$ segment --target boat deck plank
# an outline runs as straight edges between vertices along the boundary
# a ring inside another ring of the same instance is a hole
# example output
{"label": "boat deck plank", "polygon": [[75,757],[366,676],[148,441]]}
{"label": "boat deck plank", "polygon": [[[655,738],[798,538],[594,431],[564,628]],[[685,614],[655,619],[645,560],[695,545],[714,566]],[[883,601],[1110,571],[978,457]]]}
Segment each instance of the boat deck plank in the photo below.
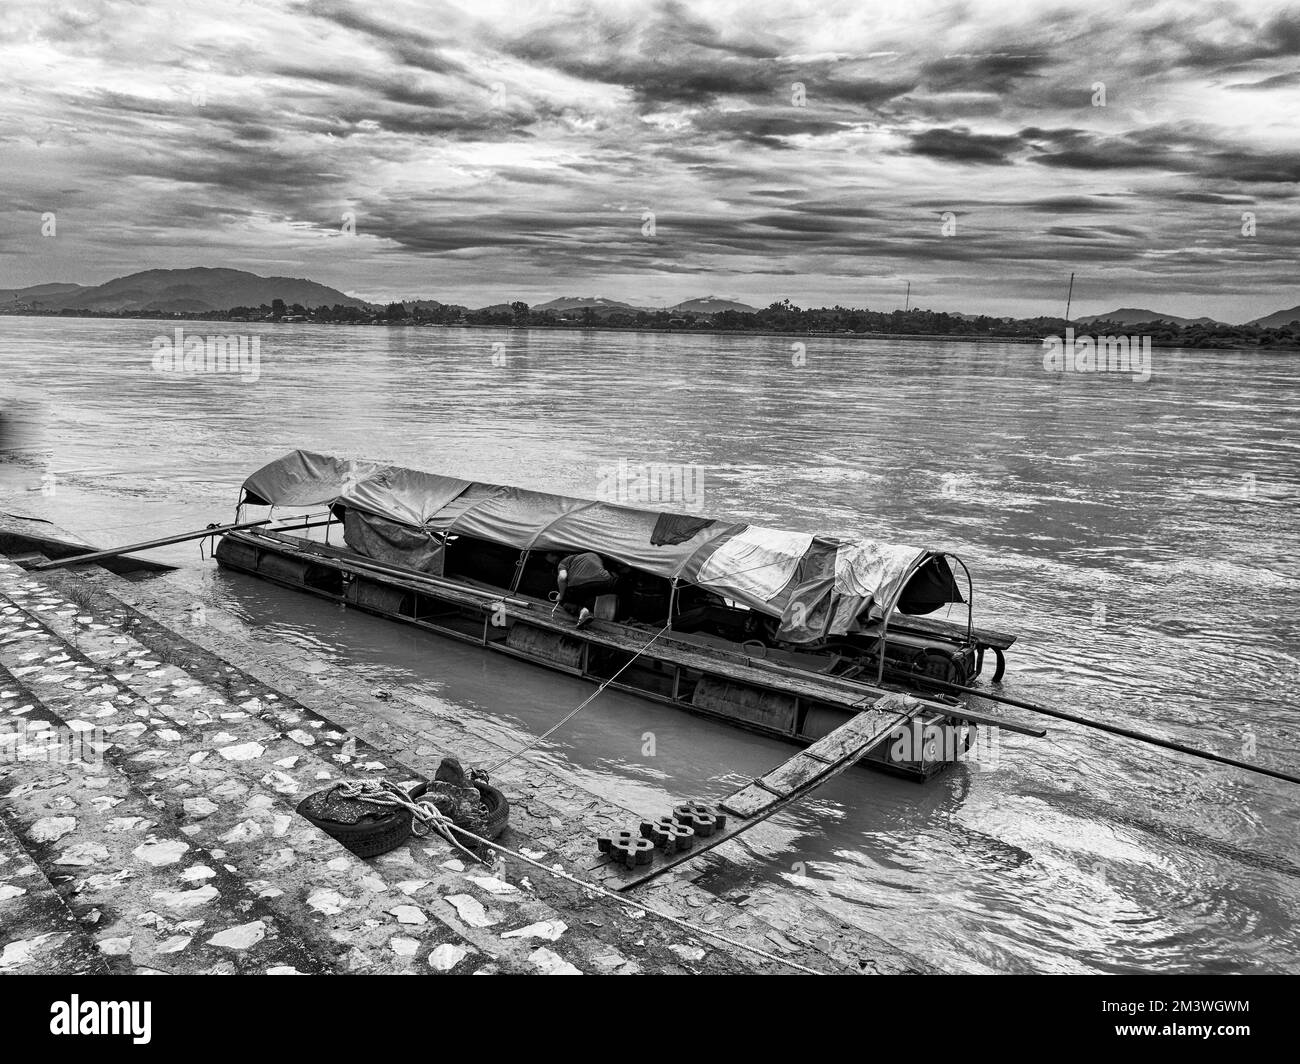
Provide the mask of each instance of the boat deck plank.
{"label": "boat deck plank", "polygon": [[699,857],[748,830],[802,798],[834,776],[844,771],[921,709],[921,701],[905,695],[892,695],[881,701],[880,708],[860,713],[814,744],[718,803],[732,816],[726,827],[710,836],[697,838],[692,848],[666,856],[657,855],[650,865],[631,868],[607,859],[591,870],[605,885],[620,892],[629,891]]}

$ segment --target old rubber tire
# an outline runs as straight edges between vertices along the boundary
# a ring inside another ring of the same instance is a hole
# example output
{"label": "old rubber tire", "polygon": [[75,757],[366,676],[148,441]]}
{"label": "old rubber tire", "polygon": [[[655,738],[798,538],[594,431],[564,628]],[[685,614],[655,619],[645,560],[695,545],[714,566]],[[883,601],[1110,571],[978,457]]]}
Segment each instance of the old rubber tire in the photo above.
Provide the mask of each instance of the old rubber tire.
{"label": "old rubber tire", "polygon": [[967,678],[962,664],[954,654],[934,648],[926,648],[921,653],[917,661],[917,670],[922,676],[935,679],[945,683],[961,685]]}
{"label": "old rubber tire", "polygon": [[485,837],[491,840],[497,840],[508,826],[509,804],[503,793],[491,785],[482,783],[476,783],[484,802],[488,809],[488,819],[485,831]]}
{"label": "old rubber tire", "polygon": [[366,819],[354,824],[345,824],[317,818],[299,808],[298,812],[307,820],[334,838],[359,857],[368,858],[386,853],[400,846],[411,834],[412,816],[406,809],[396,809],[381,816]]}

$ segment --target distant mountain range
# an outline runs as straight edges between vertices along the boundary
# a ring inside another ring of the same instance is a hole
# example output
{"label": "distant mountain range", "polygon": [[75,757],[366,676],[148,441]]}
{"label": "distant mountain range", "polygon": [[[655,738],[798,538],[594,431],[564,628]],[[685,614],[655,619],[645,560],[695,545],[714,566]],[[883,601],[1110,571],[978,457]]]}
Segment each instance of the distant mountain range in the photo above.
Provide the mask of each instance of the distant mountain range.
{"label": "distant mountain range", "polygon": [[[458,304],[450,304],[428,299],[406,299],[400,301],[409,312],[413,312],[417,310],[430,311],[437,311],[446,308],[458,307]],[[502,304],[503,309],[508,309],[508,305]],[[379,306],[377,303],[372,306]]]}
{"label": "distant mountain range", "polygon": [[1282,310],[1266,316],[1253,320],[1249,324],[1265,328],[1280,328],[1291,324],[1300,320],[1300,305],[1287,310]]}
{"label": "distant mountain range", "polygon": [[[340,305],[361,309],[376,309],[382,306],[346,294],[328,286],[301,278],[265,277],[242,270],[195,267],[180,269],[157,269],[131,274],[94,286],[65,283],[50,283],[15,289],[0,289],[0,311],[28,309],[45,312],[64,311],[196,313],[227,310],[239,306],[257,307],[281,299],[289,306],[299,304],[309,308]],[[658,310],[598,296],[563,296],[529,308],[562,314],[592,310],[597,316]],[[711,314],[724,310],[751,312],[756,308],[714,295],[689,300],[666,309],[671,313]],[[447,305],[434,300],[412,299],[403,301],[408,310],[440,308]],[[508,313],[511,305],[504,303],[480,309]]]}
{"label": "distant mountain range", "polygon": [[288,305],[300,304],[306,307],[341,304],[353,308],[367,308],[371,304],[314,281],[283,277],[263,277],[238,269],[199,268],[150,270],[121,277],[97,286],[50,284],[0,292],[0,310],[24,304],[41,311],[79,310],[113,312],[159,311],[164,312],[193,312],[222,311],[241,306],[255,307],[281,299]]}
{"label": "distant mountain range", "polygon": [[701,315],[709,315],[728,310],[751,313],[757,309],[744,303],[716,296],[697,297],[666,308],[633,305],[628,303],[599,296],[565,296],[531,307],[532,311],[543,312],[568,313],[590,309],[600,316],[611,313],[635,313],[639,311],[655,312],[663,309],[671,313],[685,313]]}
{"label": "distant mountain range", "polygon": [[41,301],[79,291],[83,289],[82,285],[67,283],[53,283],[33,286],[21,289],[0,289],[0,305],[12,303]]}
{"label": "distant mountain range", "polygon": [[1182,326],[1197,324],[1213,325],[1222,323],[1208,317],[1188,318],[1138,308],[1121,308],[1114,311],[1081,317],[1073,320],[1086,324],[1102,321],[1128,326],[1149,324],[1161,321]]}
{"label": "distant mountain range", "polygon": [[530,309],[537,312],[550,311],[560,313],[590,309],[597,311],[612,312],[620,311],[634,313],[642,308],[631,305],[627,303],[598,296],[593,297],[575,296],[563,296],[541,304],[533,305]]}
{"label": "distant mountain range", "polygon": [[[1088,324],[1108,322],[1126,326],[1140,326],[1163,321],[1181,326],[1197,325],[1221,325],[1228,324],[1206,316],[1190,318],[1143,309],[1131,308],[1121,308],[1110,312],[1085,316],[1075,319],[1077,323]],[[1283,310],[1250,321],[1243,324],[1267,328],[1279,328],[1300,320],[1300,305],[1289,310]]]}
{"label": "distant mountain range", "polygon": [[727,310],[745,313],[754,313],[757,308],[727,298],[715,296],[708,296],[685,301],[668,308],[672,312],[702,314],[716,314]]}
{"label": "distant mountain range", "polygon": [[[0,312],[54,312],[65,311],[193,313],[220,312],[243,306],[256,308],[280,298],[288,306],[299,304],[307,308],[342,306],[366,311],[382,311],[383,305],[347,295],[337,289],[302,278],[266,277],[235,269],[197,267],[178,269],[157,269],[135,273],[92,286],[67,283],[49,283],[14,289],[0,289]],[[757,308],[729,298],[712,295],[689,299],[666,308],[640,306],[601,296],[563,296],[530,307],[530,311],[570,315],[590,310],[597,317],[645,312],[705,316],[726,312],[753,313]],[[1143,326],[1162,321],[1181,326],[1224,324],[1208,317],[1188,318],[1141,308],[1123,308],[1074,319],[1079,325],[1105,322],[1127,327]],[[1244,324],[1268,328],[1284,327],[1300,320],[1300,306],[1254,319]],[[426,299],[403,300],[408,311],[458,307]],[[511,313],[510,302],[479,309],[500,313]],[[953,316],[970,320],[974,315],[953,312]]]}

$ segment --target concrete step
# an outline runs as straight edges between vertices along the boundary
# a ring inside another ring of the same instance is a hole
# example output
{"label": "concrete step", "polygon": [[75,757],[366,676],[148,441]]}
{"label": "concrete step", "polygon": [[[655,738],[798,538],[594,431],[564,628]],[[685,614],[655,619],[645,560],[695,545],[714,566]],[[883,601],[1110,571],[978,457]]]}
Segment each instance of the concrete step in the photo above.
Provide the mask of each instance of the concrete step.
{"label": "concrete step", "polygon": [[[77,758],[61,741],[55,754],[8,759],[0,771],[0,818],[58,893],[69,911],[93,936],[95,947],[113,970],[177,972],[263,972],[285,966],[317,971],[301,940],[270,913],[211,852],[185,838],[147,795],[134,788],[85,729],[69,728],[75,697],[60,688],[71,675],[72,659],[59,657],[57,640],[10,615],[0,616],[0,697],[6,732],[18,724],[25,746],[39,749],[42,734],[69,740],[76,731],[84,743]],[[52,669],[36,665],[44,678],[35,685],[14,674],[33,675],[19,654],[60,658]]]}
{"label": "concrete step", "polygon": [[[4,821],[0,817],[0,974],[104,974],[111,970],[107,959],[96,948],[93,941],[57,891],[25,850]],[[19,752],[6,747],[0,754],[5,757],[18,756]]]}
{"label": "concrete step", "polygon": [[[304,708],[229,681],[217,659],[204,661],[172,633],[125,614],[121,602],[88,594],[74,579],[70,588],[28,576],[7,589],[0,572],[0,589],[15,597],[29,616],[65,640],[68,655],[85,658],[83,688],[92,698],[137,696],[153,727],[133,721],[113,733],[127,747],[122,766],[144,791],[161,801],[190,837],[203,842],[250,877],[250,884],[283,919],[304,923],[346,950],[338,960],[346,969],[374,971],[473,969],[489,961],[495,970],[542,971],[604,970],[614,959],[602,928],[569,928],[556,910],[539,899],[524,873],[512,883],[501,868],[487,870],[454,853],[442,839],[415,840],[372,862],[362,862],[291,811],[303,795],[340,779],[379,776],[410,782],[409,770]],[[645,938],[645,926],[628,919],[629,933]],[[186,661],[201,677],[163,658]]]}
{"label": "concrete step", "polygon": [[342,734],[324,735],[323,723],[291,719],[293,739],[279,733],[247,709],[242,710],[175,667],[151,660],[144,648],[31,577],[15,582],[0,568],[0,602],[6,598],[42,629],[37,664],[22,664],[0,644],[0,664],[14,663],[34,695],[71,727],[105,726],[120,770],[184,838],[206,849],[229,874],[240,877],[260,903],[302,936],[317,964],[349,971],[401,972],[417,953],[463,944],[454,930],[407,905],[394,913],[401,904],[365,863],[292,811],[299,795],[341,775],[313,746],[338,747],[345,741]]}

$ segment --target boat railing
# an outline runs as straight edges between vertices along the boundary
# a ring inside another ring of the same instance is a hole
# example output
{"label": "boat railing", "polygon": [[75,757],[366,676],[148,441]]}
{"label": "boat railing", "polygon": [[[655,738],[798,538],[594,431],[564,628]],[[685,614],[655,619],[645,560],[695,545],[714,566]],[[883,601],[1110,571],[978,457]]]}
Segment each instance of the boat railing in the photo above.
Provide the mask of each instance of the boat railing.
{"label": "boat railing", "polygon": [[973,641],[973,581],[969,569],[959,556],[945,552],[927,552],[910,564],[882,616],[877,651],[878,662],[877,683],[883,683],[886,655],[887,637],[889,622],[903,594],[911,580],[922,566],[937,558],[951,558],[961,566],[967,577],[968,589],[967,597],[968,615],[966,642],[969,646]]}

